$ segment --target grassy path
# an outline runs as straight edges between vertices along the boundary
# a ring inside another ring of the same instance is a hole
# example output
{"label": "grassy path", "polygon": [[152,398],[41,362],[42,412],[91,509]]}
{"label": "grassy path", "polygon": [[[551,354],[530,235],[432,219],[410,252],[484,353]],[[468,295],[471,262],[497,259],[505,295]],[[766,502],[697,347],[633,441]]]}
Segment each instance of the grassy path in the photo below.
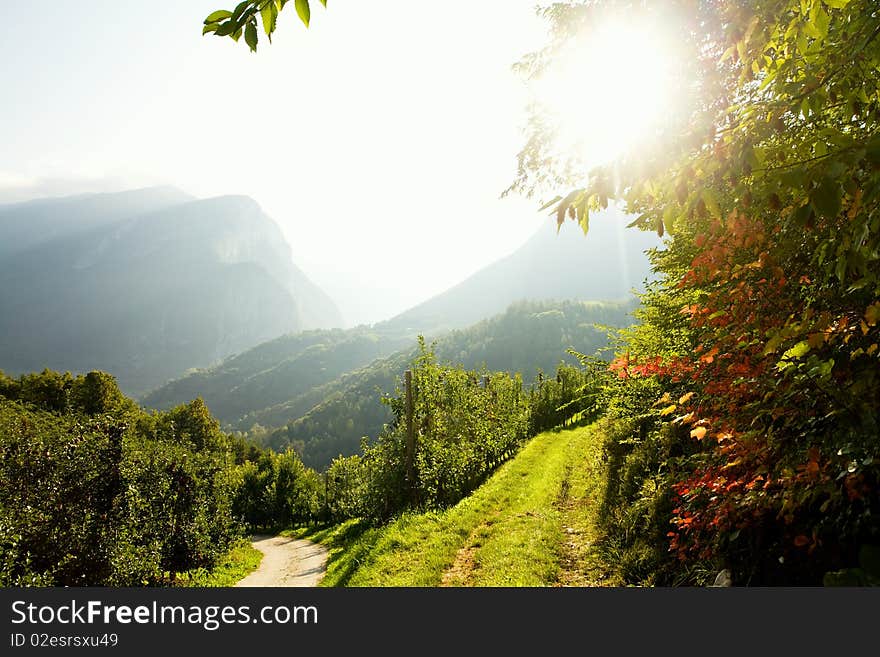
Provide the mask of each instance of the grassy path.
{"label": "grassy path", "polygon": [[516,458],[505,464],[472,495],[447,511],[405,515],[382,528],[367,528],[354,521],[324,530],[298,530],[289,533],[324,543],[330,550],[327,573],[322,582],[322,586],[516,586],[595,585],[602,580],[600,565],[592,558],[593,524],[598,488],[601,445],[591,426],[577,429],[540,434],[524,446]]}

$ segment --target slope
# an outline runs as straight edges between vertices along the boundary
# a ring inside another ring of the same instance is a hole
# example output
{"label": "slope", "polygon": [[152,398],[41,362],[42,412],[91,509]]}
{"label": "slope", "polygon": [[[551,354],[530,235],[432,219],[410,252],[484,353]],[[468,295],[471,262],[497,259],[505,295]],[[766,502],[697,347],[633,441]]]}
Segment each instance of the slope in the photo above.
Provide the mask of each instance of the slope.
{"label": "slope", "polygon": [[312,330],[282,336],[227,359],[214,367],[195,371],[180,379],[168,383],[143,397],[140,402],[149,407],[164,410],[199,396],[203,398],[217,418],[228,426],[246,428],[256,422],[277,426],[304,413],[321,398],[282,412],[278,419],[257,413],[265,409],[281,406],[288,408],[291,402],[350,371],[363,367],[374,360],[391,354],[412,342],[411,337],[401,338],[381,335],[369,329],[361,327],[353,329]]}
{"label": "slope", "polygon": [[[61,234],[0,258],[0,334],[0,367],[12,373],[48,368],[78,372],[100,369],[114,374],[125,392],[138,394],[194,367],[203,367],[282,334],[316,323],[327,325],[339,320],[334,306],[289,260],[289,248],[276,225],[250,198],[222,197],[214,199],[189,201],[114,222],[104,218],[76,231],[67,226]],[[60,201],[52,203],[58,224],[68,205]],[[69,201],[76,208],[83,202],[79,198]],[[111,195],[114,208],[119,199]]]}
{"label": "slope", "polygon": [[632,218],[612,208],[592,218],[588,235],[584,236],[581,229],[567,221],[557,233],[555,223],[548,221],[521,247],[510,255],[486,267],[451,289],[377,326],[381,330],[404,330],[433,333],[464,327],[501,312],[515,301],[525,299],[567,299],[591,301],[614,301],[629,298],[633,289],[641,289],[645,280],[651,276],[646,250],[661,245],[656,235],[625,228]]}

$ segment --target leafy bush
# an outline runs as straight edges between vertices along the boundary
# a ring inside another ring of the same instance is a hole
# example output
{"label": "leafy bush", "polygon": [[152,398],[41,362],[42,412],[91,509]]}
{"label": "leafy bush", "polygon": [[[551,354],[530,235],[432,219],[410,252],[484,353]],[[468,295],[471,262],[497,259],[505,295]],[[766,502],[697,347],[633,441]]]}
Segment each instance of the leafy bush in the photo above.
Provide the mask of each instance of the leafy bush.
{"label": "leafy bush", "polygon": [[166,583],[177,572],[211,565],[242,532],[231,514],[235,482],[231,447],[200,399],[158,415],[146,415],[120,393],[112,377],[96,371],[79,377],[47,371],[20,377],[17,381],[2,376],[0,413],[0,585],[145,585]]}

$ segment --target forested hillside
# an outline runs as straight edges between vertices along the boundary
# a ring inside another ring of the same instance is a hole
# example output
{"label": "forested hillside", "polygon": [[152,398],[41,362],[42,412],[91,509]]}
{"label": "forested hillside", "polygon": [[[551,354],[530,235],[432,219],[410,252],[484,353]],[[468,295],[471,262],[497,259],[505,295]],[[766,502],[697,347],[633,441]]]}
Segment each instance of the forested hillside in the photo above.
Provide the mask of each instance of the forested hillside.
{"label": "forested hillside", "polygon": [[[621,327],[630,324],[634,303],[522,302],[513,305],[504,313],[467,329],[453,332],[436,341],[434,351],[439,361],[473,369],[485,366],[490,371],[502,371],[521,374],[526,385],[535,381],[540,371],[552,374],[560,362],[577,364],[577,359],[566,352],[570,349],[589,355],[608,346],[608,334],[600,326]],[[315,391],[306,400],[310,402],[319,397],[320,401],[300,416],[289,415],[285,425],[278,429],[250,431],[250,438],[277,450],[293,445],[308,465],[323,469],[335,456],[358,453],[362,437],[376,438],[392,416],[390,410],[378,402],[381,396],[393,393],[409,363],[419,354],[414,346],[349,374]],[[247,417],[264,427],[279,426],[287,412],[299,409],[294,402],[255,413]]]}
{"label": "forested hillside", "polygon": [[[141,402],[149,408],[165,409],[200,395],[222,423],[243,430],[258,420],[256,415],[265,409],[284,404],[294,404],[296,399],[314,399],[314,390],[348,372],[359,368],[378,358],[386,356],[411,343],[412,337],[399,338],[381,334],[366,328],[313,330],[283,336],[225,360],[219,366],[193,372],[154,391],[142,398]],[[312,405],[307,400],[299,412],[285,417],[275,425],[305,412]],[[261,424],[266,421],[266,416],[260,416]]]}

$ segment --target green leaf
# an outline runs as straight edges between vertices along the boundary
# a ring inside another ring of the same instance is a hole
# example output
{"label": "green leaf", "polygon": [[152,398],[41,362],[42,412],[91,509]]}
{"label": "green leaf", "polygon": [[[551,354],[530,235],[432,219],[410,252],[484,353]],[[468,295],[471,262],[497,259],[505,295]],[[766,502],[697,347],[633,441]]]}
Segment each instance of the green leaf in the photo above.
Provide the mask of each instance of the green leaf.
{"label": "green leaf", "polygon": [[234,11],[232,16],[233,20],[237,21],[242,15],[249,5],[251,0],[244,0],[237,5]]}
{"label": "green leaf", "polygon": [[298,15],[307,28],[309,27],[310,17],[310,9],[308,0],[295,0],[295,7]]}
{"label": "green leaf", "polygon": [[219,26],[215,33],[219,36],[226,36],[231,34],[239,28],[238,24],[233,20],[229,20]]}
{"label": "green leaf", "polygon": [[211,32],[215,32],[219,28],[219,24],[217,23],[211,23],[213,24],[208,24],[204,26],[202,34],[206,34]]}
{"label": "green leaf", "polygon": [[847,261],[846,257],[840,256],[837,260],[835,267],[835,274],[840,282],[842,283],[846,280],[847,266]]}
{"label": "green leaf", "polygon": [[265,34],[271,39],[271,36],[275,29],[277,16],[277,8],[273,1],[265,5],[261,10],[262,21]]}
{"label": "green leaf", "polygon": [[867,142],[865,149],[865,153],[867,158],[871,163],[876,164],[880,163],[880,136],[876,136]]}
{"label": "green leaf", "polygon": [[816,39],[824,39],[827,35],[830,22],[830,18],[818,2],[815,2],[811,9],[808,22],[805,28],[805,32],[810,36]]}
{"label": "green leaf", "polygon": [[783,359],[790,360],[799,359],[806,355],[810,350],[810,346],[808,340],[802,340],[784,352]]}
{"label": "green leaf", "polygon": [[849,4],[850,0],[823,0],[824,4],[832,8],[839,9],[846,7]]}
{"label": "green leaf", "polygon": [[232,12],[225,10],[219,10],[210,14],[204,21],[205,24],[213,23],[218,22],[224,19],[232,17]]}
{"label": "green leaf", "polygon": [[577,208],[578,223],[585,235],[587,235],[589,231],[589,225],[590,217],[586,197],[584,197]]}
{"label": "green leaf", "polygon": [[706,208],[713,217],[717,218],[721,218],[721,210],[716,196],[713,190],[706,188],[704,188],[701,194],[702,199],[705,204]]}
{"label": "green leaf", "polygon": [[792,218],[796,225],[802,228],[805,227],[810,220],[813,213],[813,207],[808,203],[798,208],[793,214]]}
{"label": "green leaf", "polygon": [[256,26],[253,22],[249,22],[246,26],[244,32],[245,41],[253,53],[257,50],[258,36]]}
{"label": "green leaf", "polygon": [[[327,4],[327,0],[320,0],[321,4],[326,8]],[[849,0],[845,0],[847,1]]]}
{"label": "green leaf", "polygon": [[813,191],[810,196],[811,203],[818,214],[831,218],[836,217],[841,208],[841,188],[837,182],[830,178],[824,178]]}

